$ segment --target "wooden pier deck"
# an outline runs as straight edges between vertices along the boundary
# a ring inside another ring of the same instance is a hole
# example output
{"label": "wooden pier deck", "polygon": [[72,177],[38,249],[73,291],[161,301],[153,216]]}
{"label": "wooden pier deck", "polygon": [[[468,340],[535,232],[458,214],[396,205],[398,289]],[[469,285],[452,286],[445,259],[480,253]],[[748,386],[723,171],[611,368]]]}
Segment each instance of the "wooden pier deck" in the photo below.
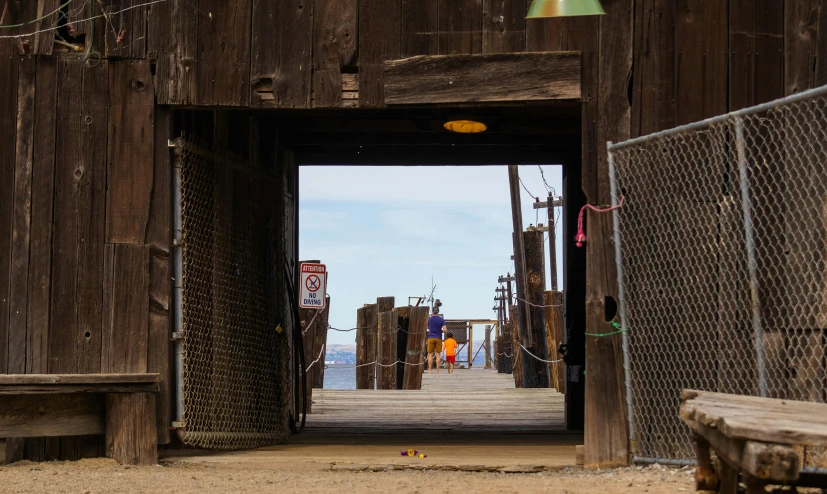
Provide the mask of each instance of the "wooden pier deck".
{"label": "wooden pier deck", "polygon": [[447,431],[468,432],[473,431],[527,433],[547,432],[564,430],[564,396],[553,389],[516,389],[511,375],[499,374],[495,370],[461,369],[450,375],[443,369],[440,374],[424,374],[422,390],[413,391],[377,390],[342,390],[314,389],[313,394],[313,408],[307,419],[307,428],[312,431],[346,433],[366,433],[386,430],[425,431]]}

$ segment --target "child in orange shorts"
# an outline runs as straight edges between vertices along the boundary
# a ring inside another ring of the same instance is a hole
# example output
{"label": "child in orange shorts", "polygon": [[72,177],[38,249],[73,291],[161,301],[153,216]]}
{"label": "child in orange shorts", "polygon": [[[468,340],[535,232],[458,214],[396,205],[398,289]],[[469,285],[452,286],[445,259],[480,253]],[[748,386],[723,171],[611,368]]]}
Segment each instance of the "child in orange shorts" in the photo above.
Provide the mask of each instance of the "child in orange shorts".
{"label": "child in orange shorts", "polygon": [[456,360],[455,352],[458,345],[457,341],[453,338],[453,334],[449,332],[446,339],[443,343],[444,348],[446,353],[446,361],[449,374],[453,373],[454,367]]}

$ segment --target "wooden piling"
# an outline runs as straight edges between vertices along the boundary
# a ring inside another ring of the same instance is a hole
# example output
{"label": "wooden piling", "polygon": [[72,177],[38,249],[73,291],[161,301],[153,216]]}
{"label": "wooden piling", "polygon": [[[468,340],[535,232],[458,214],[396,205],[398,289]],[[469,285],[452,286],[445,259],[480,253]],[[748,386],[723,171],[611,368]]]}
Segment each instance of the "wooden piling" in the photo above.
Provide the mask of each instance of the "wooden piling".
{"label": "wooden piling", "polygon": [[410,319],[408,324],[407,345],[403,383],[403,389],[410,390],[416,390],[421,389],[425,358],[424,348],[427,335],[427,323],[429,310],[427,306],[421,307],[412,307],[410,311]]}
{"label": "wooden piling", "polygon": [[314,346],[316,358],[321,355],[320,361],[312,370],[312,387],[317,388],[323,388],[324,382],[324,372],[325,368],[324,363],[327,351],[327,342],[329,319],[331,298],[327,294],[325,308],[319,316],[316,322],[316,328],[314,336]]}
{"label": "wooden piling", "polygon": [[376,384],[376,389],[381,390],[391,390],[396,389],[396,366],[392,365],[396,360],[396,341],[398,322],[397,313],[392,310],[378,313],[378,329],[379,337],[377,349],[378,362]]}
{"label": "wooden piling", "polygon": [[[376,368],[375,363],[377,359],[377,304],[368,304],[357,311],[357,389],[375,389]],[[358,351],[361,345],[362,351]]]}
{"label": "wooden piling", "polygon": [[526,269],[525,286],[525,300],[532,305],[529,308],[527,334],[521,336],[520,340],[525,348],[537,358],[527,354],[522,354],[523,383],[526,388],[546,388],[550,386],[549,364],[543,361],[549,360],[546,333],[545,312],[543,307],[545,303],[544,293],[545,289],[544,232],[537,229],[530,229],[523,233],[524,261]]}
{"label": "wooden piling", "polygon": [[[549,360],[556,360],[563,357],[558,352],[559,346],[564,342],[563,291],[545,291],[545,309]],[[561,393],[565,393],[565,362],[550,363],[550,370],[551,386]]]}
{"label": "wooden piling", "polygon": [[517,305],[513,305],[511,308],[511,312],[514,316],[512,320],[509,323],[511,331],[511,337],[510,341],[511,345],[511,350],[510,354],[512,355],[511,364],[512,373],[515,380],[515,386],[522,389],[524,385],[522,367],[522,352],[519,345],[520,339],[520,328],[518,322],[518,312],[519,310]]}
{"label": "wooden piling", "polygon": [[398,329],[396,335],[396,359],[398,362],[395,367],[396,375],[396,389],[400,390],[403,389],[405,365],[406,359],[407,344],[409,333],[410,314],[412,307],[406,306],[393,309],[397,315],[397,325]]}

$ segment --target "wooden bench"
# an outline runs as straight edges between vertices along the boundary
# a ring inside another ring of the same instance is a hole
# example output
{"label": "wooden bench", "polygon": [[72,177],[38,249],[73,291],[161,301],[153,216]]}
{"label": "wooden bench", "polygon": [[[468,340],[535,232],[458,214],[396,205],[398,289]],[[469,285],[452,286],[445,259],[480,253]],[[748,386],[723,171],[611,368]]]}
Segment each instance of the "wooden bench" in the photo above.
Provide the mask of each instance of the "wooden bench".
{"label": "wooden bench", "polygon": [[[696,490],[716,491],[723,494],[733,494],[737,492],[739,480],[746,485],[748,494],[765,492],[766,485],[790,485],[804,487],[827,487],[827,475],[811,472],[802,472],[801,447],[827,447],[827,404],[765,398],[688,390],[683,390],[680,417],[694,431],[698,466],[696,473]],[[719,458],[719,472],[713,469],[710,450]]]}
{"label": "wooden bench", "polygon": [[106,456],[124,464],[146,465],[158,463],[155,400],[159,387],[159,374],[52,374],[46,375],[30,374],[26,375],[0,375],[0,437],[14,438],[89,435],[105,435]]}

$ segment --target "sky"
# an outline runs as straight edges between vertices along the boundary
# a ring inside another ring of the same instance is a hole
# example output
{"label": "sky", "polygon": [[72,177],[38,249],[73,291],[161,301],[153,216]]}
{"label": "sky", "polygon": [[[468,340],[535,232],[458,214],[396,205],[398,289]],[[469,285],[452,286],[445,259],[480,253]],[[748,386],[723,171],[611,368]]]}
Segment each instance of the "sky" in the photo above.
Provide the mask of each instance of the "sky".
{"label": "sky", "polygon": [[[407,305],[408,296],[427,296],[435,284],[434,297],[442,300],[442,315],[449,319],[497,319],[493,308],[498,276],[513,272],[512,251],[512,225],[507,166],[457,167],[413,167],[308,166],[300,168],[299,259],[317,259],[326,264],[328,273],[327,291],[331,298],[329,325],[342,329],[355,327],[357,309],[381,296],[394,296],[397,307]],[[523,225],[547,224],[547,211],[533,209],[534,196],[546,201],[548,192],[537,165],[520,166]],[[544,165],[542,169],[549,187],[562,195],[562,166]],[[329,331],[327,344],[353,344],[355,332]],[[562,225],[557,223],[558,278],[562,284]],[[546,261],[547,290],[550,285]]]}

